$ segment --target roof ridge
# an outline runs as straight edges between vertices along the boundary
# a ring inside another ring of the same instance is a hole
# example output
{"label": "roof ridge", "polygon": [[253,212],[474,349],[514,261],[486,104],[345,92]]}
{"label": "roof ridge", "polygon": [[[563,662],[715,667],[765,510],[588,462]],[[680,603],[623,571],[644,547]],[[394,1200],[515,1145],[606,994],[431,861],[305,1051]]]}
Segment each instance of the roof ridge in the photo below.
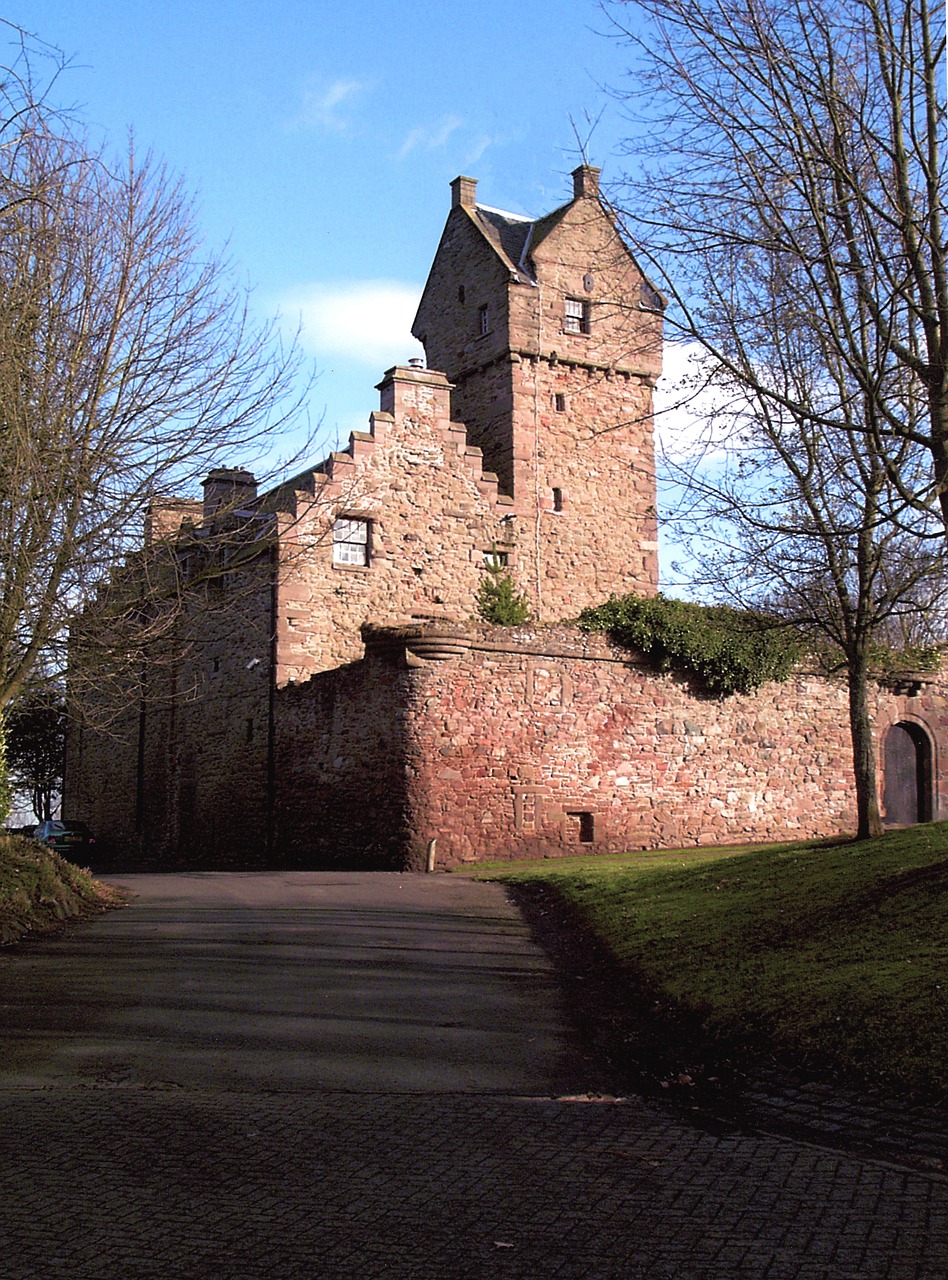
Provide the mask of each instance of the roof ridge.
{"label": "roof ridge", "polygon": [[527,215],[518,214],[498,208],[477,203],[476,208],[484,212],[496,214],[514,221],[530,223],[536,222],[537,218]]}

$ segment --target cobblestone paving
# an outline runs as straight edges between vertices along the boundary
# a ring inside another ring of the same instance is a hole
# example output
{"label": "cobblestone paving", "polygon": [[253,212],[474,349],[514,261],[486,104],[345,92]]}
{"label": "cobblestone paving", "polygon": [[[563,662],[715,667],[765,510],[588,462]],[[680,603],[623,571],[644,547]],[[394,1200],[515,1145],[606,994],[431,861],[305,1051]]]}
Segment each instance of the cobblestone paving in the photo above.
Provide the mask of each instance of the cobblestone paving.
{"label": "cobblestone paving", "polygon": [[[440,898],[459,889],[404,885],[398,907],[405,929],[421,930],[421,908],[428,910],[427,951],[412,942],[397,1016],[417,1019],[414,1055],[442,1057],[435,1072],[420,1062],[379,1084],[397,1036],[376,1031],[385,985],[367,984],[366,972],[391,975],[398,952],[377,918],[385,884],[357,890],[375,895],[337,1000],[354,1018],[360,991],[363,1054],[378,1058],[367,1072],[353,1052],[327,1087],[318,1065],[330,1032],[275,1042],[266,1072],[239,1067],[241,1055],[256,1063],[266,1028],[235,1000],[255,976],[263,1010],[285,986],[258,956],[244,969],[234,961],[249,947],[285,962],[286,929],[262,933],[238,913],[230,942],[216,913],[202,991],[235,973],[226,1004],[237,1031],[229,1035],[209,1002],[202,1035],[218,1049],[216,1079],[209,1049],[189,1077],[185,1042],[202,1002],[195,993],[195,920],[170,908],[165,929],[178,937],[179,963],[159,965],[149,983],[131,983],[143,956],[158,957],[155,908],[134,908],[60,941],[42,942],[8,963],[0,1000],[0,1280],[474,1280],[948,1280],[948,1179],[937,1156],[946,1129],[941,1116],[921,1113],[899,1127],[898,1113],[831,1092],[756,1090],[744,1115],[715,1121],[653,1099],[537,1096],[562,1072],[544,1066],[551,1034],[549,981],[500,901]],[[316,908],[298,986],[327,950],[322,983],[344,966]],[[485,1034],[506,1015],[544,1052],[519,1058],[507,1076],[496,1067],[498,1046],[513,1055],[518,1037]],[[182,1066],[172,1075],[160,986],[174,997]],[[588,1059],[568,1054],[570,1080],[595,1089]],[[107,956],[107,975],[92,979],[91,953]],[[478,1057],[460,1030],[477,1025]],[[343,931],[354,947],[355,917],[349,913]],[[33,1079],[17,1068],[26,1046]],[[146,935],[142,954],[131,945],[136,931]],[[145,1037],[137,1020],[157,1016]]]}
{"label": "cobblestone paving", "polygon": [[784,1076],[774,1075],[747,1082],[740,1097],[743,1124],[805,1136],[825,1145],[843,1145],[847,1150],[859,1151],[913,1168],[948,1174],[948,1118],[943,1108],[874,1094],[862,1094],[831,1083],[811,1082],[796,1086]]}
{"label": "cobblestone paving", "polygon": [[175,1090],[103,1089],[0,1092],[0,1275],[5,1280],[85,1279],[358,1277],[362,1280],[473,1277],[567,1277],[588,1280],[717,1280],[725,1277],[800,1280],[942,1280],[948,1275],[948,1180],[788,1139],[703,1131],[676,1118],[658,1103],[529,1099],[507,1097],[332,1094],[211,1095]]}

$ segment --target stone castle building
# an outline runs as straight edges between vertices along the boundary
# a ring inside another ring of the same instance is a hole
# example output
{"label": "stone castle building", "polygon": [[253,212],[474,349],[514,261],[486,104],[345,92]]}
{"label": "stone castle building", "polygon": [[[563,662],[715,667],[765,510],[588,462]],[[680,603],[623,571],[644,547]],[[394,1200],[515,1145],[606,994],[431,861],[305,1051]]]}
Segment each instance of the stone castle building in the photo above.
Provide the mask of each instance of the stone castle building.
{"label": "stone castle building", "polygon": [[[155,502],[147,515],[145,556],[183,581],[182,605],[104,717],[76,718],[68,741],[63,813],[89,821],[114,866],[423,866],[434,839],[440,863],[563,851],[578,844],[601,850],[841,832],[854,825],[846,689],[808,676],[725,702],[702,697],[676,676],[658,676],[603,640],[566,625],[585,606],[625,592],[655,593],[658,576],[651,393],[661,370],[662,300],[639,269],[598,192],[598,170],[584,164],[573,173],[573,199],[537,221],[477,204],[474,179],[455,178],[450,211],[413,327],[428,360],[390,369],[379,384],[380,406],[344,450],[262,495],[248,471],[221,469],[207,477],[203,502]],[[946,704],[939,687],[918,682],[877,690],[875,711],[892,815],[911,821],[943,812]],[[472,621],[486,565],[500,562],[528,600],[535,623],[515,630]]]}

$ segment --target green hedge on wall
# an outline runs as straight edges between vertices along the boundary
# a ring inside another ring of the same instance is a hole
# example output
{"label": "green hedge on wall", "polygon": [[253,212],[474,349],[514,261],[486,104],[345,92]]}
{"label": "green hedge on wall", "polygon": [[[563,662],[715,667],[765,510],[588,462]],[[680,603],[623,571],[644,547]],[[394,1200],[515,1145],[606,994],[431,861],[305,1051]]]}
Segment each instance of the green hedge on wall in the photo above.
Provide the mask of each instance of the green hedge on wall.
{"label": "green hedge on wall", "polygon": [[613,597],[601,605],[584,610],[578,621],[584,630],[605,632],[618,644],[638,650],[661,671],[672,671],[691,677],[709,694],[749,693],[768,681],[786,679],[802,651],[801,641],[790,629],[767,617],[722,606],[708,606],[666,598],[660,594],[646,599],[637,596]]}

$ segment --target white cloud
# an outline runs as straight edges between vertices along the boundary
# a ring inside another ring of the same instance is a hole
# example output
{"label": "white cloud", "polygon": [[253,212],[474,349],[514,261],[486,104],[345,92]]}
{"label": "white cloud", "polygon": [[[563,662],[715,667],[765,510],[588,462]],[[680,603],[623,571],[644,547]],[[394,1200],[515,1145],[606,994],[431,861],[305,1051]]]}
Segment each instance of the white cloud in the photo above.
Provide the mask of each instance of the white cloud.
{"label": "white cloud", "polygon": [[498,140],[486,134],[482,134],[473,139],[470,147],[464,158],[464,167],[469,168],[478,162],[485,152]]}
{"label": "white cloud", "polygon": [[366,83],[358,80],[338,78],[327,86],[317,87],[311,85],[304,89],[299,110],[288,123],[289,128],[320,128],[336,132],[348,129],[349,122],[340,109],[353,106],[354,102],[368,87]]}
{"label": "white cloud", "polygon": [[463,120],[458,116],[448,115],[431,124],[415,127],[406,136],[396,154],[398,159],[403,159],[415,150],[422,149],[430,151],[444,147],[451,137],[463,124]]}
{"label": "white cloud", "polygon": [[659,455],[673,463],[683,463],[698,456],[706,463],[724,455],[732,430],[722,422],[722,410],[729,400],[720,388],[708,387],[707,382],[711,367],[709,358],[697,343],[666,343],[663,350],[663,373],[656,387],[654,398],[654,417],[656,444]]}
{"label": "white cloud", "polygon": [[422,347],[409,333],[421,293],[419,287],[392,280],[358,280],[306,285],[281,300],[280,311],[290,319],[301,318],[301,344],[317,358],[333,354],[360,361],[379,371],[395,363],[404,363],[411,357],[422,354]]}

